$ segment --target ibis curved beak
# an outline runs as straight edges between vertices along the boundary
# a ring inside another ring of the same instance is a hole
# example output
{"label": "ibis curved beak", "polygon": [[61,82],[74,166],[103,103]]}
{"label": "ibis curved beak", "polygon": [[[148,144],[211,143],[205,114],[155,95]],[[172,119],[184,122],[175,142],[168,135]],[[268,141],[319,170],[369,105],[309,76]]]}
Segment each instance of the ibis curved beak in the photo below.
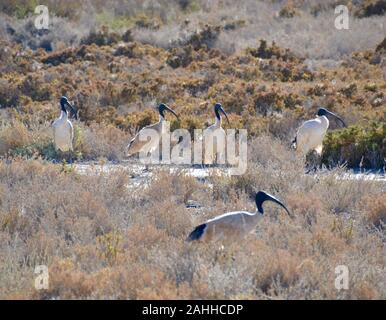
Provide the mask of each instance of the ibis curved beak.
{"label": "ibis curved beak", "polygon": [[173,110],[167,106],[166,105],[166,110],[168,110],[170,112],[179,120],[179,119],[178,115],[173,111],[175,110]]}
{"label": "ibis curved beak", "polygon": [[282,202],[272,195],[268,193],[263,191],[259,191],[256,195],[256,202],[258,209],[262,214],[263,212],[262,205],[264,201],[271,201],[278,204],[279,205],[285,209],[287,213],[291,218],[293,217],[292,215],[287,208]]}
{"label": "ibis curved beak", "polygon": [[227,114],[223,108],[221,106],[220,110],[224,115],[226,117],[228,124],[230,124]]}
{"label": "ibis curved beak", "polygon": [[343,127],[347,127],[345,123],[342,118],[341,118],[336,114],[332,112],[326,110],[328,114],[334,117],[342,123]]}
{"label": "ibis curved beak", "polygon": [[78,119],[78,112],[77,107],[76,109],[73,105],[68,102],[66,102],[66,104],[70,109],[71,112],[76,120]]}

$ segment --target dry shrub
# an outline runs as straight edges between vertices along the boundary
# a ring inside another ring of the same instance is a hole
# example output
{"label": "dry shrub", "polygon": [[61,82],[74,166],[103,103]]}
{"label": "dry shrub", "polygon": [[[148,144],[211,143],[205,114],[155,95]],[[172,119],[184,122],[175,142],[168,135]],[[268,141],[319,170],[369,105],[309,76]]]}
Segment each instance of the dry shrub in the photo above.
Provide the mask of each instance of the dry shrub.
{"label": "dry shrub", "polygon": [[48,290],[37,291],[35,294],[35,298],[45,299],[50,298],[56,298],[71,299],[76,296],[85,298],[89,296],[92,292],[96,283],[91,281],[90,277],[85,273],[78,269],[74,263],[69,259],[56,259],[50,266],[50,277],[49,279],[50,283]]}
{"label": "dry shrub", "polygon": [[0,79],[0,107],[3,108],[9,107],[13,107],[17,106],[18,102],[19,102],[21,93],[16,84],[11,82],[7,79]]}
{"label": "dry shrub", "polygon": [[54,159],[57,155],[53,143],[53,133],[49,123],[45,122],[41,124],[25,124],[17,120],[0,127],[0,156],[16,157],[35,158],[42,157],[46,159]]}
{"label": "dry shrub", "polygon": [[275,286],[278,285],[282,287],[290,287],[298,278],[299,269],[297,267],[300,263],[299,258],[290,254],[287,250],[278,250],[276,253],[269,250],[260,253],[261,254],[256,271],[254,281],[255,286],[263,293],[272,296],[278,295],[280,293],[275,290]]}
{"label": "dry shrub", "polygon": [[302,221],[304,227],[308,228],[318,222],[318,216],[324,209],[325,211],[325,206],[321,198],[317,195],[311,194],[306,197],[302,194],[298,193],[294,193],[287,196],[287,203],[290,208],[299,221]]}
{"label": "dry shrub", "polygon": [[91,44],[95,44],[99,46],[110,45],[114,44],[122,40],[119,34],[118,34],[114,32],[110,33],[108,29],[108,27],[104,27],[99,31],[91,31],[87,37],[85,37],[81,40],[81,44],[89,45]]}
{"label": "dry shrub", "polygon": [[362,201],[362,205],[364,213],[363,220],[368,224],[373,225],[376,227],[385,228],[386,224],[386,194],[381,194],[379,195],[369,195],[365,197]]}
{"label": "dry shrub", "polygon": [[362,18],[365,17],[369,17],[375,15],[383,16],[386,12],[386,1],[382,0],[371,0],[369,1],[364,1],[358,9],[356,10],[355,15]]}
{"label": "dry shrub", "polygon": [[[382,237],[360,222],[374,203],[369,200],[375,197],[377,203],[372,211],[375,215],[383,212],[382,186],[374,182],[346,182],[353,192],[344,196],[341,205],[338,197],[331,205],[324,200],[342,189],[342,183],[328,173],[318,181],[312,177],[304,177],[297,171],[284,176],[276,175],[276,163],[289,157],[291,151],[283,149],[280,157],[272,158],[274,151],[284,146],[267,137],[260,139],[273,147],[259,158],[264,164],[264,171],[260,165],[250,172],[250,180],[244,180],[243,189],[263,188],[275,194],[284,201],[295,217],[291,220],[281,208],[273,204],[265,203],[265,214],[256,231],[232,246],[219,251],[219,244],[185,243],[186,237],[195,225],[223,212],[239,209],[256,210],[252,197],[240,189],[235,193],[233,180],[220,176],[208,178],[204,183],[216,181],[213,189],[179,172],[171,173],[161,169],[146,185],[128,189],[131,180],[128,172],[121,170],[89,175],[79,175],[71,170],[63,171],[61,166],[34,161],[16,160],[0,162],[0,256],[0,295],[5,298],[68,299],[207,299],[230,298],[264,299],[377,298],[384,296],[385,289],[381,279],[383,256]],[[50,272],[50,286],[48,290],[33,290],[33,269],[36,264],[47,264]],[[351,278],[349,291],[339,292],[334,288],[334,269],[339,264],[349,265]],[[332,207],[345,207],[345,214],[332,212]],[[201,207],[195,208],[185,207],[191,200],[199,203]],[[295,167],[295,158],[286,165]],[[222,200],[218,200],[220,190],[224,191]]]}
{"label": "dry shrub", "polygon": [[32,99],[36,101],[44,101],[49,100],[51,93],[51,88],[50,84],[45,81],[40,77],[29,74],[24,80],[20,86],[21,94],[28,96]]}
{"label": "dry shrub", "polygon": [[81,140],[79,143],[78,147],[81,152],[84,159],[93,159],[104,158],[110,160],[122,160],[125,156],[124,151],[129,141],[129,137],[127,133],[113,126],[106,126],[94,123],[88,127],[80,126],[81,134]]}
{"label": "dry shrub", "polygon": [[10,151],[28,144],[31,143],[31,136],[27,128],[23,124],[19,122],[14,122],[16,123],[1,126],[0,137],[0,154],[3,155],[7,154]]}

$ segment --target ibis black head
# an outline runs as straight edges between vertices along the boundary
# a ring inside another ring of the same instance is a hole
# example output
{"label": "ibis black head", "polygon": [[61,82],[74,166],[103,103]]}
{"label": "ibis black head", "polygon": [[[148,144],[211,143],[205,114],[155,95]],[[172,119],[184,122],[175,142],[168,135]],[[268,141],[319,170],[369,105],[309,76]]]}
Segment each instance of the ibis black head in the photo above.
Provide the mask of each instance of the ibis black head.
{"label": "ibis black head", "polygon": [[166,110],[170,112],[178,119],[179,119],[177,114],[170,108],[169,108],[166,104],[162,103],[158,106],[159,113],[164,119],[165,115],[165,112],[164,114],[165,110]]}
{"label": "ibis black head", "polygon": [[346,125],[344,121],[337,115],[324,108],[319,108],[317,114],[317,116],[332,116],[339,120],[342,124],[345,128],[346,126]]}
{"label": "ibis black head", "polygon": [[227,114],[220,103],[216,103],[214,107],[214,111],[217,119],[220,120],[221,120],[220,112],[223,113],[227,120],[227,121],[229,125],[229,120]]}
{"label": "ibis black head", "polygon": [[291,214],[290,213],[284,204],[275,197],[269,194],[264,191],[260,191],[256,193],[256,197],[255,199],[258,211],[262,214],[264,213],[263,207],[262,206],[264,202],[268,200],[276,203],[283,207],[291,218]]}
{"label": "ibis black head", "polygon": [[67,113],[66,105],[70,110],[75,119],[78,119],[77,113],[77,109],[70,103],[67,97],[63,96],[60,98],[60,102],[61,110]]}

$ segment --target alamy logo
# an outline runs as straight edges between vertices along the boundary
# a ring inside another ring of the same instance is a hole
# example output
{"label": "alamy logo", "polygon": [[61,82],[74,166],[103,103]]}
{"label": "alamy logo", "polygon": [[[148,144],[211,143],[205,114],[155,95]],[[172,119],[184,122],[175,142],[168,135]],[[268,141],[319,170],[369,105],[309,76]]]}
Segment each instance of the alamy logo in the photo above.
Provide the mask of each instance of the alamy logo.
{"label": "alamy logo", "polygon": [[335,269],[335,274],[337,275],[335,279],[335,288],[338,290],[343,290],[341,289],[348,290],[349,288],[349,270],[347,266],[345,265],[338,265]]}
{"label": "alamy logo", "polygon": [[170,123],[165,121],[163,124],[162,134],[153,129],[147,128],[143,129],[139,133],[138,139],[141,146],[138,152],[140,162],[144,164],[178,164],[212,165],[212,164],[229,166],[229,175],[240,175],[246,172],[247,166],[247,130],[243,129],[236,130],[232,129],[224,130],[220,129],[214,130],[204,130],[198,129],[194,130],[194,136],[192,141],[190,132],[185,129],[178,129],[170,133]]}
{"label": "alamy logo", "polygon": [[347,6],[343,5],[337,5],[339,6],[335,7],[335,14],[339,14],[338,15],[335,19],[335,28],[339,30],[341,30],[345,29],[345,30],[349,29],[349,11]]}
{"label": "alamy logo", "polygon": [[41,290],[45,289],[45,290],[49,288],[49,278],[48,267],[45,265],[39,265],[35,267],[34,273],[39,275],[35,278],[35,289],[37,290]]}
{"label": "alamy logo", "polygon": [[41,30],[48,29],[49,27],[49,11],[47,6],[43,5],[38,5],[35,9],[35,14],[39,15],[35,18],[34,23],[36,29]]}

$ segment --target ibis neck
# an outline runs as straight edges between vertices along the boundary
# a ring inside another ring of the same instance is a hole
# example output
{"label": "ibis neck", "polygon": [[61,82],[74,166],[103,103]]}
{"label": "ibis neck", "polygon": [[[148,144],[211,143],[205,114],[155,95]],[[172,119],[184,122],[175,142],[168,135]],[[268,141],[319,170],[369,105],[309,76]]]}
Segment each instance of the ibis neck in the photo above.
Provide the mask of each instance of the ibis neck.
{"label": "ibis neck", "polygon": [[60,118],[64,119],[62,118],[68,118],[68,115],[66,111],[61,110]]}
{"label": "ibis neck", "polygon": [[159,127],[161,128],[161,132],[164,133],[166,133],[169,129],[170,131],[170,127],[169,124],[166,119],[162,116],[160,114],[159,123]]}
{"label": "ibis neck", "polygon": [[246,221],[251,227],[254,227],[258,225],[259,221],[263,218],[263,214],[257,210],[255,212],[247,217],[248,218],[246,219],[250,221]]}
{"label": "ibis neck", "polygon": [[328,128],[329,124],[329,121],[327,117],[323,115],[324,116],[318,116],[318,118],[325,127]]}
{"label": "ibis neck", "polygon": [[222,124],[221,117],[222,116],[217,117],[216,115],[215,120],[215,124],[213,125],[217,128],[221,127],[221,122]]}

